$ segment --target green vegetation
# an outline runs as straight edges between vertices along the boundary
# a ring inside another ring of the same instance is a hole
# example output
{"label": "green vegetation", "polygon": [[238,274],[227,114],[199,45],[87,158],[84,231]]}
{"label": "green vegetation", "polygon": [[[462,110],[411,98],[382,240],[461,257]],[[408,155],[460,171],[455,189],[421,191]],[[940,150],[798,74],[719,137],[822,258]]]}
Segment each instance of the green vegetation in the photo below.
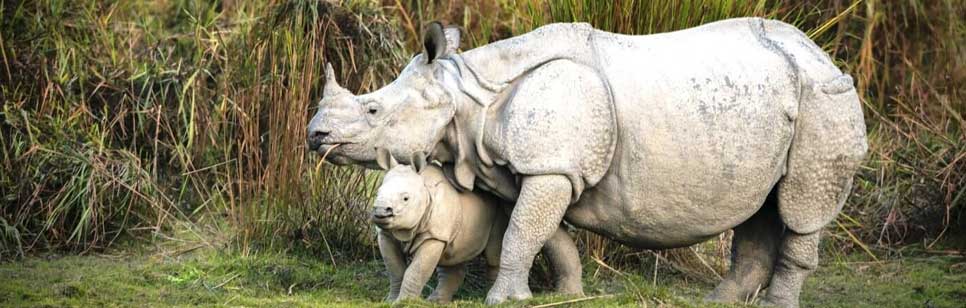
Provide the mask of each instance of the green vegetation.
{"label": "green vegetation", "polygon": [[[960,248],[966,247],[966,50],[966,2],[954,0],[918,1],[848,0],[790,1],[750,1],[420,0],[271,0],[265,1],[209,0],[122,1],[0,0],[0,257],[0,279],[14,282],[0,286],[0,305],[132,305],[142,301],[181,305],[315,305],[319,303],[372,304],[381,297],[384,284],[373,244],[373,236],[363,213],[379,180],[379,173],[320,163],[318,156],[304,150],[305,127],[321,94],[323,63],[332,62],[343,86],[364,93],[387,83],[419,47],[420,26],[437,19],[464,28],[467,49],[554,22],[588,22],[604,30],[637,34],[671,31],[729,17],[756,16],[780,19],[798,25],[832,55],[843,70],[853,75],[863,97],[871,150],[843,213],[825,231],[824,257],[828,260],[806,287],[805,300],[818,306],[853,306],[864,303],[892,306],[946,306],[965,301]],[[584,231],[576,234],[586,262],[589,293],[614,295],[588,304],[690,305],[704,293],[727,265],[729,234],[692,248],[657,251],[633,250]],[[96,255],[107,251],[122,257],[65,257],[47,261],[30,256],[56,253]],[[462,295],[475,306],[483,295],[483,285],[474,285]],[[546,266],[535,266],[534,286],[549,286]],[[941,248],[953,249],[953,257],[922,257]],[[541,296],[533,304],[566,300]],[[909,258],[908,249],[920,250],[919,257]]]}
{"label": "green vegetation", "polygon": [[[8,278],[0,287],[0,306],[28,307],[35,306],[138,306],[146,304],[187,306],[294,306],[298,307],[337,306],[389,306],[381,302],[388,289],[388,281],[382,271],[382,264],[374,260],[333,265],[325,260],[276,254],[241,256],[202,251],[178,256],[159,254],[72,256],[29,259],[23,262],[0,264],[0,276]],[[899,261],[870,261],[861,259],[827,262],[807,282],[803,296],[803,305],[818,307],[958,307],[966,298],[966,272],[962,258],[943,256],[922,256]],[[689,279],[661,265],[656,277],[649,266],[617,273],[594,263],[586,264],[585,281],[589,300],[578,302],[577,306],[591,307],[635,305],[686,307],[701,306],[700,297],[714,287],[712,283]],[[481,265],[470,272],[470,278],[451,306],[482,306],[486,285],[476,281],[483,274]],[[577,299],[542,293],[532,300],[510,306],[550,304]],[[430,306],[426,301],[412,301],[411,306]]]}
{"label": "green vegetation", "polygon": [[233,233],[234,243],[244,251],[263,246],[287,246],[274,239],[290,239],[322,228],[342,250],[353,254],[368,230],[351,213],[368,200],[375,179],[360,170],[319,166],[317,155],[308,155],[304,150],[304,126],[319,95],[321,69],[325,60],[334,62],[351,89],[365,90],[388,81],[399,57],[388,21],[369,6],[355,6],[353,11],[318,1],[291,1],[280,3],[185,1],[32,1],[4,3],[3,26],[4,68],[2,124],[0,190],[4,206],[0,211],[5,234],[0,257],[35,248],[58,248],[80,251],[108,246],[121,234],[158,236],[178,225],[225,224]]}

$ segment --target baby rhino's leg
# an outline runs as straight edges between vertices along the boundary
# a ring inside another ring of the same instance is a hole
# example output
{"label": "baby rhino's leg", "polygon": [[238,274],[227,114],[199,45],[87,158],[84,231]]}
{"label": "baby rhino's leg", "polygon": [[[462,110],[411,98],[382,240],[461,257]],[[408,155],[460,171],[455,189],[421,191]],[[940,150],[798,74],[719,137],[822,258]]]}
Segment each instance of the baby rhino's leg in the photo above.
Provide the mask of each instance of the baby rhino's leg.
{"label": "baby rhino's leg", "polygon": [[399,294],[395,302],[397,302],[412,298],[419,298],[426,283],[429,279],[437,265],[446,243],[435,240],[426,240],[417,250],[412,257],[412,260],[405,272]]}
{"label": "baby rhino's leg", "polygon": [[402,250],[398,242],[389,235],[381,231],[378,236],[378,244],[382,257],[390,278],[390,290],[385,300],[391,302],[395,301],[399,295],[406,267],[406,261]]}
{"label": "baby rhino's leg", "polygon": [[497,279],[500,267],[500,258],[502,250],[503,237],[507,227],[509,218],[501,214],[491,229],[486,246],[484,249],[484,255],[487,266],[486,273],[486,277],[491,284]]}
{"label": "baby rhino's leg", "polygon": [[500,252],[498,248],[492,255],[496,255],[491,257],[491,253],[487,253],[486,257],[486,262],[487,266],[485,275],[489,283],[493,283],[496,279],[498,275],[500,266],[500,262],[499,257]]}
{"label": "baby rhino's leg", "polygon": [[463,282],[465,275],[465,263],[451,266],[441,266],[437,268],[439,281],[433,292],[428,299],[430,301],[445,304],[451,302],[453,296]]}

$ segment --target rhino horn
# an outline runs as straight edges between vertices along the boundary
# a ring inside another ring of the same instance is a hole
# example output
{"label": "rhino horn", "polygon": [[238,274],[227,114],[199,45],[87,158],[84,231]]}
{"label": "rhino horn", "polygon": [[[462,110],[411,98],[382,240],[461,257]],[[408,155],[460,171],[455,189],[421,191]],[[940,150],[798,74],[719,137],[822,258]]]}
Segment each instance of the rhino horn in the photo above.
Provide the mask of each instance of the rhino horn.
{"label": "rhino horn", "polygon": [[329,97],[341,94],[351,94],[349,91],[341,87],[336,80],[334,70],[332,67],[331,63],[326,63],[325,71],[325,75],[326,79],[324,84],[323,93],[323,97]]}

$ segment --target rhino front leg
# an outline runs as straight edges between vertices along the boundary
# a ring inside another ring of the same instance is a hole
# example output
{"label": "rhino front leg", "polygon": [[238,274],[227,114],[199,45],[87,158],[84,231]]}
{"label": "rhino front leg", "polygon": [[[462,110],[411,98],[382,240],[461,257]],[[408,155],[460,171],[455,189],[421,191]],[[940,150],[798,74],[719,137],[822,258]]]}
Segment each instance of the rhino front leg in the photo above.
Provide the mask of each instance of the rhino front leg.
{"label": "rhino front leg", "polygon": [[789,230],[784,236],[780,254],[768,292],[762,304],[783,307],[798,307],[801,288],[808,275],[816,269],[818,262],[818,248],[821,230],[806,234],[799,234]]}
{"label": "rhino front leg", "polygon": [[465,266],[463,263],[458,265],[450,266],[441,266],[437,269],[439,281],[433,292],[427,300],[442,304],[446,304],[451,302],[454,295],[465,278]]}
{"label": "rhino front leg", "polygon": [[401,286],[399,295],[396,300],[396,302],[412,298],[417,298],[421,297],[422,291],[437,265],[445,245],[442,241],[432,240],[426,240],[418,249],[412,257],[412,261],[406,269]]}
{"label": "rhino front leg", "polygon": [[378,243],[379,249],[390,278],[390,290],[385,300],[391,302],[396,300],[399,294],[406,268],[406,261],[402,250],[398,242],[389,235],[379,232],[378,237]]}
{"label": "rhino front leg", "polygon": [[532,296],[527,284],[529,272],[535,256],[559,226],[570,202],[571,194],[571,183],[565,176],[559,175],[526,176],[522,182],[520,194],[511,216],[503,244],[499,274],[486,299],[486,304],[499,304],[509,299],[518,300],[525,299]]}
{"label": "rhino front leg", "polygon": [[583,296],[581,277],[582,273],[582,265],[579,258],[579,254],[573,239],[562,224],[560,225],[546,243],[542,251],[553,269],[556,280],[556,289],[558,293],[570,295]]}

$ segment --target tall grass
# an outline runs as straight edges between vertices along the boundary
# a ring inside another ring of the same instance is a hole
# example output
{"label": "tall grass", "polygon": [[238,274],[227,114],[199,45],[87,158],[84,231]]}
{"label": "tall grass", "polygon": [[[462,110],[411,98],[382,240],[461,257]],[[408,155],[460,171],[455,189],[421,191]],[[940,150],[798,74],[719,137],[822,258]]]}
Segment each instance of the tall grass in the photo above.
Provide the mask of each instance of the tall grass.
{"label": "tall grass", "polygon": [[[411,53],[419,52],[421,26],[438,19],[464,28],[467,49],[525,32],[549,22],[588,22],[604,30],[633,34],[673,31],[729,17],[760,16],[784,20],[802,28],[833,56],[842,69],[856,77],[869,128],[871,154],[859,174],[846,211],[827,229],[831,251],[860,250],[879,255],[898,245],[920,243],[929,248],[962,238],[966,195],[966,138],[964,134],[964,49],[966,4],[953,0],[928,1],[832,0],[805,2],[687,0],[683,1],[395,0],[334,2],[313,0],[236,1],[169,0],[163,1],[1,1],[0,86],[3,102],[0,120],[0,259],[41,247],[82,251],[105,247],[121,236],[149,238],[180,228],[203,234],[198,226],[216,225],[242,253],[267,249],[305,249],[333,260],[372,253],[372,234],[362,216],[379,176],[356,168],[336,168],[322,163],[303,146],[305,127],[321,94],[323,62],[333,62],[340,81],[349,89],[365,92],[387,84]],[[589,233],[578,234],[586,256],[608,263],[668,262],[708,277],[724,268],[728,237],[692,249],[658,252],[631,250]]]}
{"label": "tall grass", "polygon": [[158,236],[175,227],[193,229],[196,223],[227,221],[232,242],[244,252],[269,246],[286,248],[302,242],[289,240],[298,237],[310,244],[299,246],[323,249],[321,234],[331,233],[332,246],[347,254],[368,252],[358,244],[368,238],[355,203],[365,202],[377,179],[358,169],[319,166],[316,156],[305,153],[304,129],[320,95],[324,61],[333,62],[347,88],[365,90],[387,82],[403,57],[389,21],[367,2],[341,6],[319,1],[119,1],[45,1],[3,3],[2,74],[3,104],[0,143],[3,171],[0,175],[2,258],[34,248],[60,248],[78,251],[104,247],[122,234]]}
{"label": "tall grass", "polygon": [[901,3],[889,1],[867,1],[851,16],[840,23],[839,33],[827,36],[827,40],[837,44],[829,47],[858,78],[859,88],[864,91],[867,121],[870,125],[871,155],[861,174],[846,214],[840,222],[843,227],[882,247],[910,243],[921,243],[930,249],[943,238],[961,242],[966,235],[966,143],[966,123],[963,119],[966,108],[966,60],[963,56],[966,45],[966,25],[961,16],[966,13],[966,6],[960,1],[937,1]]}

